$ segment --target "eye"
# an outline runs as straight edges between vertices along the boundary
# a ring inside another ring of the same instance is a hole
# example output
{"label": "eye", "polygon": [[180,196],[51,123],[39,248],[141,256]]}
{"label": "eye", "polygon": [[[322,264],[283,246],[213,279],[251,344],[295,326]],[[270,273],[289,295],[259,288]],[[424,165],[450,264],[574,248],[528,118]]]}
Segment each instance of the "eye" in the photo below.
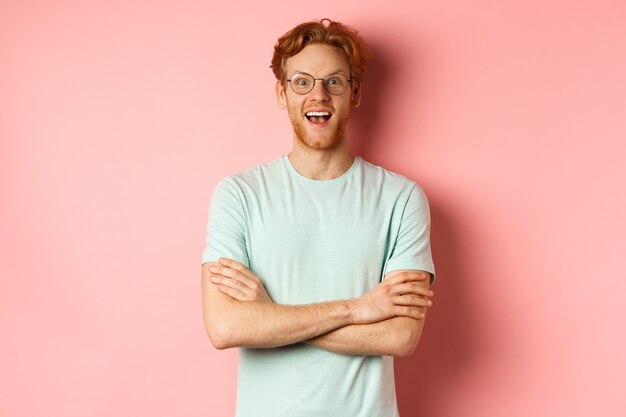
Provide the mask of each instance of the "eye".
{"label": "eye", "polygon": [[292,83],[294,86],[303,87],[307,87],[311,84],[311,80],[308,79],[308,77],[301,76],[297,76],[292,79]]}

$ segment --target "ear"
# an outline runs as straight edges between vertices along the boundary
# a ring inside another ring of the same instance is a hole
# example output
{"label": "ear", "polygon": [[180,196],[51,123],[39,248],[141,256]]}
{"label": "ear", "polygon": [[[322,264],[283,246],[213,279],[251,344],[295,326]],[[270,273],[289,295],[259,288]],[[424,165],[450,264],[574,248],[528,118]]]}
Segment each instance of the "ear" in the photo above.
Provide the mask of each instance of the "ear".
{"label": "ear", "polygon": [[353,84],[351,96],[351,102],[353,107],[359,107],[361,100],[361,96],[362,86],[360,81],[358,81],[354,83]]}
{"label": "ear", "polygon": [[283,83],[277,80],[275,88],[277,104],[280,109],[285,109],[287,105],[286,93],[285,88]]}

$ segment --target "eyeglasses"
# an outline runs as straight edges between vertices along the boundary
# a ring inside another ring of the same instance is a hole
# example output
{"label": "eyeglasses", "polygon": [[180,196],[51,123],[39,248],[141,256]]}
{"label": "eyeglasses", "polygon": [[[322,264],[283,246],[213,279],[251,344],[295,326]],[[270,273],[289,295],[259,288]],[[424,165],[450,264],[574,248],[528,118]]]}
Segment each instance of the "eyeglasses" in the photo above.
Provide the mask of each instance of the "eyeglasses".
{"label": "eyeglasses", "polygon": [[290,84],[293,91],[296,93],[301,95],[309,93],[314,88],[316,80],[322,81],[327,92],[333,95],[340,95],[346,90],[351,80],[342,74],[338,73],[329,75],[322,79],[317,79],[306,73],[297,73],[287,80]]}

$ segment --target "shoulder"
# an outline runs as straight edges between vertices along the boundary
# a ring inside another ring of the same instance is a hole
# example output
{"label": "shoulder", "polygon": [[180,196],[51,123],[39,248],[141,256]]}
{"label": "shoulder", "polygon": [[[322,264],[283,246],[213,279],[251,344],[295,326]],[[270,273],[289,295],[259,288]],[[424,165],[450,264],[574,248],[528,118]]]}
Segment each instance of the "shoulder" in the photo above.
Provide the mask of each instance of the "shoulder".
{"label": "shoulder", "polygon": [[280,156],[269,161],[221,178],[216,185],[216,189],[228,190],[232,192],[243,193],[253,190],[258,189],[262,183],[276,180],[283,173],[284,169],[283,156]]}
{"label": "shoulder", "polygon": [[375,165],[361,158],[362,164],[361,163],[364,182],[366,186],[374,187],[386,193],[407,195],[416,191],[421,194],[424,192],[418,182],[401,174],[385,168],[381,166]]}

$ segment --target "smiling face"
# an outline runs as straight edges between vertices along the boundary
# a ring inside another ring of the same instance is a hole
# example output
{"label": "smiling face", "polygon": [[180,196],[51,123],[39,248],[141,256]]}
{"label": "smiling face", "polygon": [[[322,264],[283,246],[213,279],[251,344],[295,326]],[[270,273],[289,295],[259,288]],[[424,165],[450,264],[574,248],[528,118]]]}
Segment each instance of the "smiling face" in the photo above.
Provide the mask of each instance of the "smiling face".
{"label": "smiling face", "polygon": [[285,65],[286,78],[290,79],[295,73],[304,73],[312,75],[316,79],[314,87],[310,92],[302,95],[295,93],[287,81],[282,82],[278,81],[276,85],[277,102],[281,109],[287,108],[289,116],[293,129],[294,138],[305,147],[318,150],[332,150],[345,141],[346,128],[351,108],[360,105],[360,84],[353,80],[342,94],[338,95],[330,94],[323,85],[322,79],[331,74],[342,74],[350,79],[350,68],[348,60],[344,52],[340,49],[332,46],[320,44],[311,44],[302,49],[299,53],[287,59]]}

